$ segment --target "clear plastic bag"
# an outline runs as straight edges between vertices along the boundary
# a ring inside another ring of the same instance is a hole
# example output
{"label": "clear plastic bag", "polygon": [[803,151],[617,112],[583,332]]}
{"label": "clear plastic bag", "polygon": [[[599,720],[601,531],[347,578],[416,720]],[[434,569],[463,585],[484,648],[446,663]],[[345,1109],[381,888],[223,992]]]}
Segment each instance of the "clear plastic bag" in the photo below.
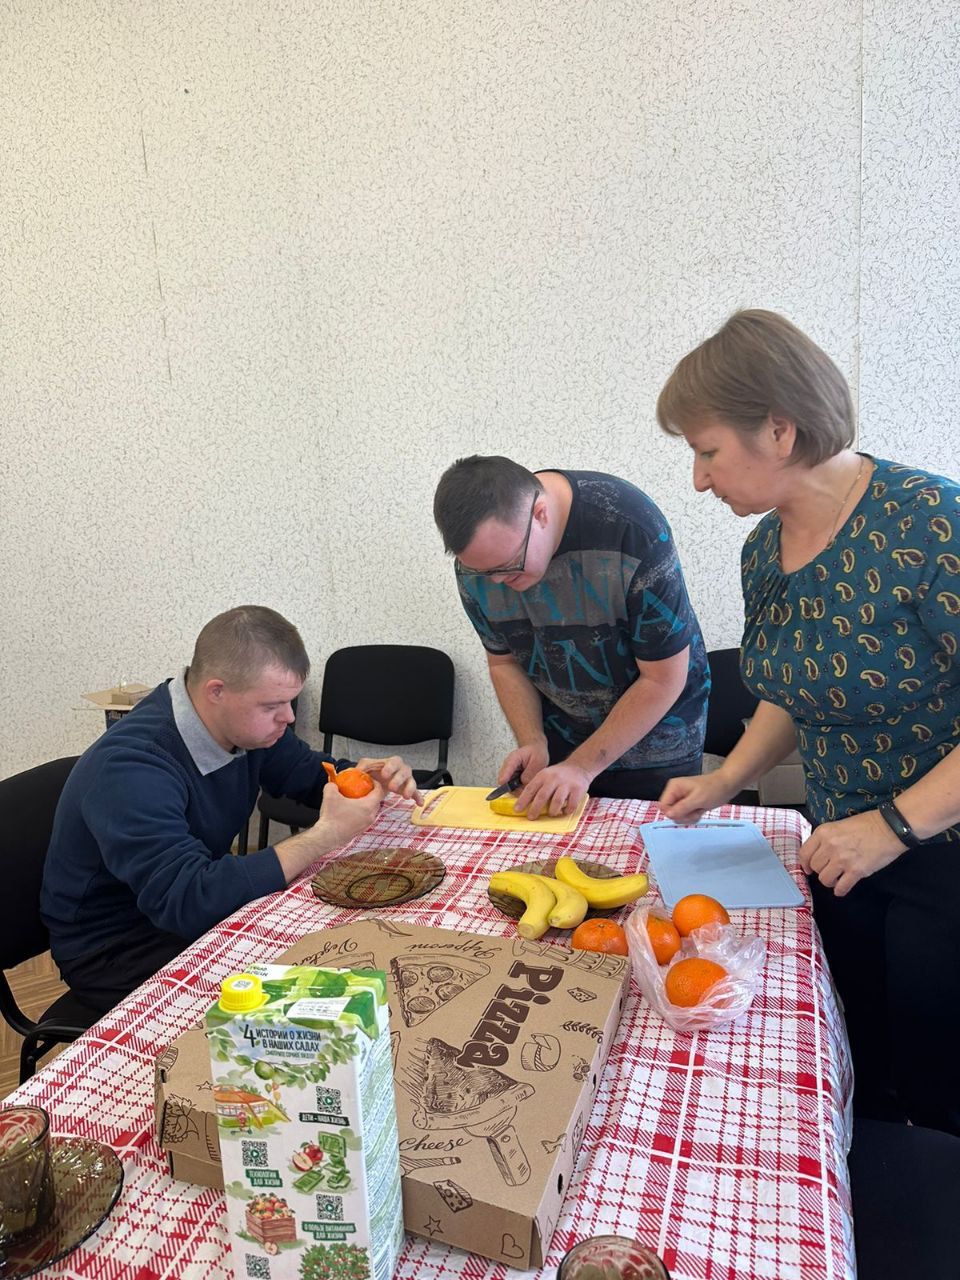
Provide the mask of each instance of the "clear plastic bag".
{"label": "clear plastic bag", "polygon": [[[656,961],[646,928],[646,921],[651,912],[651,907],[639,907],[632,912],[625,925],[633,974],[648,1002],[657,1010],[672,1029],[684,1032],[707,1030],[731,1022],[745,1012],[759,989],[761,973],[766,956],[765,943],[758,937],[741,937],[731,925],[712,924],[701,927],[682,940],[681,949],[668,965],[661,968]],[[695,956],[714,961],[727,970],[728,976],[711,989],[698,1005],[688,1008],[677,1007],[666,998],[664,978],[670,967],[682,959]]]}

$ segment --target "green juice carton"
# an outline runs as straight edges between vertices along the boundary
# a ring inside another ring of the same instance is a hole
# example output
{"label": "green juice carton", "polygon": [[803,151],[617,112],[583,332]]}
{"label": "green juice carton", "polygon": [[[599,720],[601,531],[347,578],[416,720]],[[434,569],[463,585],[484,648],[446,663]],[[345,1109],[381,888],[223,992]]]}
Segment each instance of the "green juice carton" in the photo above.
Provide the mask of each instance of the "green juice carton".
{"label": "green juice carton", "polygon": [[248,1280],[391,1280],[403,1241],[399,1154],[385,976],[382,971],[270,965],[256,965],[223,981],[220,1000],[208,1012],[206,1021],[235,1276]]}

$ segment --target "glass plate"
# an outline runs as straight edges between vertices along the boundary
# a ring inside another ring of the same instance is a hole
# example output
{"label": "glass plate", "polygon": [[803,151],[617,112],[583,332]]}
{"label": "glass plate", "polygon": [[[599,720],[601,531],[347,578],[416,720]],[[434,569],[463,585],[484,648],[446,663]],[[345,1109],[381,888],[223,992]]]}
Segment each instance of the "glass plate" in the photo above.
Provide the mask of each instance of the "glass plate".
{"label": "glass plate", "polygon": [[358,851],[332,860],[312,878],[312,887],[314,895],[329,903],[350,908],[396,905],[424,895],[440,884],[446,874],[444,864],[434,856],[414,849],[393,847]]}
{"label": "glass plate", "polygon": [[53,1136],[50,1140],[50,1161],[56,1193],[56,1204],[53,1215],[42,1228],[25,1238],[0,1247],[0,1280],[20,1280],[63,1258],[93,1233],[107,1217],[118,1199],[123,1183],[122,1165],[114,1152],[108,1147],[92,1139]]}

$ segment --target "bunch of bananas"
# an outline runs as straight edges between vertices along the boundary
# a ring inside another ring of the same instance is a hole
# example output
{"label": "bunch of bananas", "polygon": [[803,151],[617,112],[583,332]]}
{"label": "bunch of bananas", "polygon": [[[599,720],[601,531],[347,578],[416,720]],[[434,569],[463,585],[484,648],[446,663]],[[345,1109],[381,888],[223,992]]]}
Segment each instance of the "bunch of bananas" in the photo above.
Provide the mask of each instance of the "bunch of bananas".
{"label": "bunch of bananas", "polygon": [[556,864],[556,878],[520,871],[502,871],[491,876],[489,886],[492,891],[518,898],[524,902],[526,909],[518,922],[518,931],[523,938],[538,939],[550,928],[573,929],[583,921],[590,907],[606,910],[614,909],[640,898],[648,889],[648,877],[642,873],[599,880],[583,872],[570,857],[561,857]]}

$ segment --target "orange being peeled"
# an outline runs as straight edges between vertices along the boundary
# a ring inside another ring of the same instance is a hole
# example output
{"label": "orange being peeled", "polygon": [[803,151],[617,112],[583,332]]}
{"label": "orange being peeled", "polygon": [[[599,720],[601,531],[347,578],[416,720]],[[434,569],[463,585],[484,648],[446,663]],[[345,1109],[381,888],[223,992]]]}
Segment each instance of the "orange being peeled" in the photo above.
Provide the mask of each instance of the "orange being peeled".
{"label": "orange being peeled", "polygon": [[673,923],[681,937],[687,937],[694,930],[710,923],[729,924],[730,920],[726,909],[716,899],[704,894],[691,894],[679,899],[672,912]]}
{"label": "orange being peeled", "polygon": [[327,774],[330,781],[334,783],[342,795],[349,798],[360,798],[367,795],[373,790],[374,784],[369,774],[362,770],[353,767],[337,772],[333,764],[323,761],[323,767]]}
{"label": "orange being peeled", "polygon": [[341,794],[349,798],[360,798],[370,793],[374,789],[374,784],[370,775],[364,771],[356,768],[349,768],[338,773],[336,783]]}
{"label": "orange being peeled", "polygon": [[647,916],[646,927],[648,936],[658,965],[667,964],[680,949],[681,942],[679,933],[676,927],[670,920],[652,914]]}
{"label": "orange being peeled", "polygon": [[697,957],[691,957],[679,961],[669,969],[666,975],[664,987],[667,998],[671,1003],[679,1007],[692,1007],[700,1003],[711,989],[727,976],[727,971],[720,965],[712,961]]}

